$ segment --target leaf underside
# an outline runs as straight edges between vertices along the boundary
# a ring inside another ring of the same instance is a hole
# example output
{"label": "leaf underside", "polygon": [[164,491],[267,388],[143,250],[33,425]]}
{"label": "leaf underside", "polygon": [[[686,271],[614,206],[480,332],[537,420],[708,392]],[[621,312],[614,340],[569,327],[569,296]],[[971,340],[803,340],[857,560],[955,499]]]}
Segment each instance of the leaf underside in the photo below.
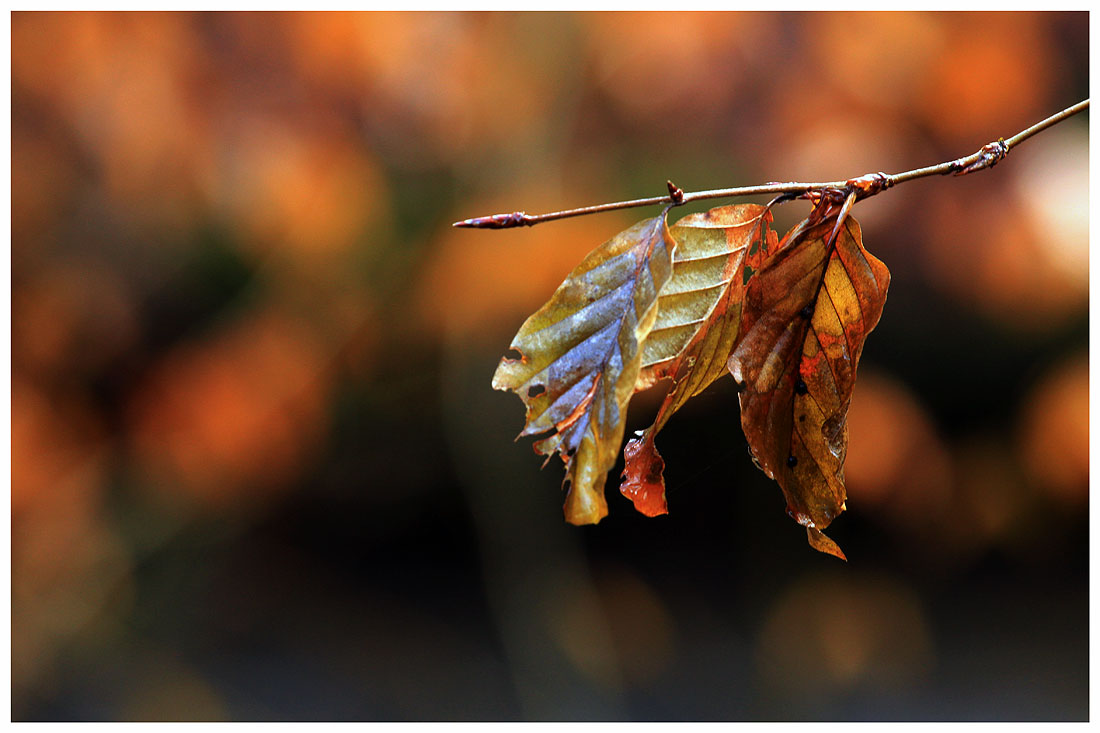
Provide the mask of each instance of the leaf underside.
{"label": "leaf underside", "polygon": [[642,345],[658,318],[657,298],[672,274],[672,257],[676,245],[667,227],[666,213],[638,223],[589,253],[554,293],[550,300],[524,323],[510,345],[521,354],[519,359],[503,358],[492,380],[494,389],[515,391],[527,406],[526,424],[520,436],[552,433],[534,444],[535,451],[548,457],[558,452],[566,466],[564,511],[566,520],[574,524],[596,523],[608,513],[604,490],[607,473],[615,462],[624,433],[626,409],[642,366]]}
{"label": "leaf underside", "polygon": [[847,414],[863,344],[881,316],[890,280],[888,268],[863,247],[860,226],[850,216],[840,225],[835,242],[831,241],[837,218],[835,214],[814,223],[812,217],[787,233],[777,251],[747,283],[741,328],[743,336],[729,360],[729,368],[739,385],[742,426],[756,463],[783,489],[789,514],[807,529],[809,542],[815,549],[844,558],[840,548],[822,532],[845,507],[843,465],[848,443]]}

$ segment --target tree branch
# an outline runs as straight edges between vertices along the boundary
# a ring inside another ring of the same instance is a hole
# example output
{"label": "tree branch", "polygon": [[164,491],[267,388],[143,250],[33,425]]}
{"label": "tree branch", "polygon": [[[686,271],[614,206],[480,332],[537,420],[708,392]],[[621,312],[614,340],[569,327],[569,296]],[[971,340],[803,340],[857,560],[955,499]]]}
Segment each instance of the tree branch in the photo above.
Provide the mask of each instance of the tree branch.
{"label": "tree branch", "polygon": [[1004,158],[1012,148],[1032,136],[1088,108],[1090,100],[1086,99],[1047,118],[1007,139],[1002,138],[986,145],[973,154],[935,165],[894,174],[874,173],[842,181],[822,182],[772,182],[761,185],[686,193],[668,181],[669,195],[601,204],[536,215],[519,212],[478,217],[455,222],[453,227],[498,229],[534,225],[543,222],[616,210],[662,204],[680,205],[700,200],[768,194],[787,194],[790,198],[802,197],[816,199],[827,197],[843,203],[853,192],[858,200],[872,196],[899,183],[935,175],[964,175],[991,167]]}

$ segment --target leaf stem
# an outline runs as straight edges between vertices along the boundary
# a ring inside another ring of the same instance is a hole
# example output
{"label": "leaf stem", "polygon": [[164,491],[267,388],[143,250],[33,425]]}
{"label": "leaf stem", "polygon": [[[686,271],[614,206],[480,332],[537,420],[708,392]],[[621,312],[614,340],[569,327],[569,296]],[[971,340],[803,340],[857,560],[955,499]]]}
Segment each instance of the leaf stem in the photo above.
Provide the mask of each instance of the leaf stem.
{"label": "leaf stem", "polygon": [[499,229],[533,225],[544,222],[609,211],[663,204],[680,205],[701,200],[769,194],[794,194],[798,196],[829,193],[842,202],[853,192],[857,193],[857,199],[867,198],[897,184],[934,175],[964,175],[992,167],[1006,156],[1010,150],[1025,140],[1089,107],[1088,98],[1045,119],[1007,139],[1002,138],[986,145],[973,154],[935,165],[894,174],[875,173],[842,181],[820,182],[771,182],[760,185],[693,192],[683,192],[669,181],[669,195],[588,206],[548,213],[533,215],[520,211],[472,218],[454,222],[453,227]]}

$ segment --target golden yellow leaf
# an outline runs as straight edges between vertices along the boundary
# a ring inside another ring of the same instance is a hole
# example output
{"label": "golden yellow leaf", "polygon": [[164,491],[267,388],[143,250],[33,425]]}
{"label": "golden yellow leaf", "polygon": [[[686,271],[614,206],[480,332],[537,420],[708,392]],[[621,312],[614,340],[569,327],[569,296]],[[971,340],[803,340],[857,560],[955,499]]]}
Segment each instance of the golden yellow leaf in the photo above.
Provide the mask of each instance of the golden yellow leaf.
{"label": "golden yellow leaf", "polygon": [[629,441],[625,449],[626,464],[620,489],[644,515],[653,516],[667,512],[663,471],[664,463],[652,441],[675,411],[727,372],[726,363],[739,333],[743,289],[742,264],[749,247],[759,249],[766,240],[771,216],[766,206],[747,204],[719,207],[704,213],[689,215],[670,229],[677,243],[672,276],[659,297],[657,321],[643,348],[643,369],[637,388],[642,390],[664,376],[673,381],[654,423],[639,438]]}

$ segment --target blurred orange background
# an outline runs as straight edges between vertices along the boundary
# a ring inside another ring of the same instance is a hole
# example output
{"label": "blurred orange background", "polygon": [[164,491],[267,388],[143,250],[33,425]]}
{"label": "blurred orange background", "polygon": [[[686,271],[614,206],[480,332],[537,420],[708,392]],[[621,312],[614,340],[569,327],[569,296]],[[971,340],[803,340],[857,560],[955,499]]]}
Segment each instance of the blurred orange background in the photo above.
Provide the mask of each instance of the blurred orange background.
{"label": "blurred orange background", "polygon": [[[679,412],[661,436],[671,515],[651,520],[634,512],[609,479],[610,518],[592,528],[562,522],[559,464],[542,471],[526,440],[511,442],[524,423],[520,401],[489,386],[512,335],[587,251],[651,212],[619,212],[498,233],[451,229],[454,219],[523,209],[531,213],[663,193],[666,178],[689,190],[900,171],[956,158],[1088,97],[1088,13],[658,14],[426,13],[16,13],[12,13],[12,718],[19,720],[1082,720],[1088,717],[1088,113],[1027,140],[991,172],[912,182],[856,206],[868,246],[894,273],[887,309],[866,347],[850,416],[849,509],[830,530],[850,558],[846,565],[809,550],[775,486],[750,464],[729,379]],[[628,430],[648,425],[658,403],[649,395],[636,397]],[[806,212],[798,202],[778,211],[780,231]]]}

